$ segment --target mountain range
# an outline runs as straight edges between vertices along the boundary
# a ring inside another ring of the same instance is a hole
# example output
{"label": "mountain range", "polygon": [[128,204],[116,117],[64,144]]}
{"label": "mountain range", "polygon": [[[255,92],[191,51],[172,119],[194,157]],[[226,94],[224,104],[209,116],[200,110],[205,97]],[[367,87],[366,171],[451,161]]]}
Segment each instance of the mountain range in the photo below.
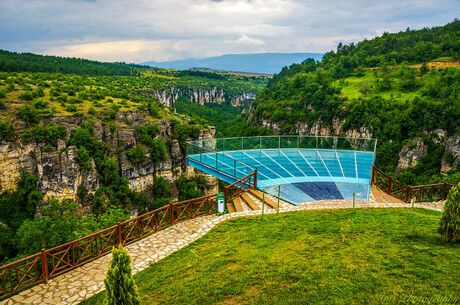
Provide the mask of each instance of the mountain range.
{"label": "mountain range", "polygon": [[239,72],[246,72],[268,74],[278,73],[284,66],[288,66],[294,63],[299,63],[308,58],[312,58],[319,61],[323,57],[324,53],[257,53],[253,54],[227,54],[219,56],[199,59],[190,59],[160,62],[154,61],[145,62],[143,64],[154,67],[184,70],[194,68],[205,68],[219,70],[223,70]]}

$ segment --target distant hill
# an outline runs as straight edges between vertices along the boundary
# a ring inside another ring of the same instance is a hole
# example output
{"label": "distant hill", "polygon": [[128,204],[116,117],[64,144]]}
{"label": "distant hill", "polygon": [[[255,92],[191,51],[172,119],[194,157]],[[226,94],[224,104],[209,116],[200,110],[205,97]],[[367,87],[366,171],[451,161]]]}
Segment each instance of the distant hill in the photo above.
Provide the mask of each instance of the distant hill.
{"label": "distant hill", "polygon": [[133,64],[129,64],[117,62],[113,63],[96,61],[80,58],[74,58],[26,53],[12,52],[0,49],[0,71],[9,72],[19,72],[23,71],[32,72],[42,72],[87,75],[135,75],[139,70],[152,68]]}
{"label": "distant hill", "polygon": [[278,73],[284,66],[288,66],[294,63],[299,63],[308,58],[312,58],[316,60],[321,60],[323,53],[258,53],[254,54],[226,54],[221,56],[204,58],[202,59],[192,59],[173,61],[161,62],[151,61],[143,63],[153,67],[178,69],[205,68],[220,70],[243,72],[247,72],[267,74],[271,74]]}

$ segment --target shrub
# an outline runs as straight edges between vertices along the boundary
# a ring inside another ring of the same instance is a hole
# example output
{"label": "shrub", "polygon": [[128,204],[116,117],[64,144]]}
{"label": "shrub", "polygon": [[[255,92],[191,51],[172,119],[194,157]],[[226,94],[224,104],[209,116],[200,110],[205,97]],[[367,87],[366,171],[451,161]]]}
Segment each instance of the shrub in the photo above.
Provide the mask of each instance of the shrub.
{"label": "shrub", "polygon": [[457,186],[453,186],[449,193],[447,200],[444,207],[444,211],[441,220],[440,226],[438,230],[442,237],[445,242],[451,243],[460,242],[460,183],[458,183]]}
{"label": "shrub", "polygon": [[81,147],[77,149],[77,154],[76,158],[77,162],[81,169],[85,170],[89,170],[92,168],[92,164],[91,160],[92,160],[90,153],[85,147]]}
{"label": "shrub", "polygon": [[29,105],[24,105],[19,108],[19,115],[20,117],[25,123],[30,124],[34,124],[39,122],[39,118],[37,110],[33,107]]}
{"label": "shrub", "polygon": [[179,201],[181,201],[196,198],[201,196],[200,188],[199,188],[196,180],[192,178],[188,178],[184,176],[180,176],[176,181],[177,187],[179,191]]}
{"label": "shrub", "polygon": [[106,300],[105,304],[110,305],[137,305],[141,303],[138,295],[137,287],[133,278],[132,275],[131,259],[127,251],[120,245],[116,248],[114,247],[112,251],[112,258],[104,283],[106,290]]}
{"label": "shrub", "polygon": [[135,146],[135,147],[128,149],[125,154],[127,158],[134,167],[140,167],[146,161],[146,157],[144,148],[140,146]]}
{"label": "shrub", "polygon": [[58,139],[63,139],[67,136],[67,132],[64,126],[58,125],[37,125],[32,129],[31,133],[27,133],[23,136],[25,141],[32,139],[37,143],[48,145],[56,147]]}
{"label": "shrub", "polygon": [[32,91],[23,91],[25,92],[21,93],[20,98],[24,100],[29,101],[33,100],[34,96]]}
{"label": "shrub", "polygon": [[13,138],[14,134],[13,130],[13,126],[9,123],[0,121],[0,142],[5,141],[11,141]]}
{"label": "shrub", "polygon": [[139,140],[139,142],[145,145],[150,146],[151,141],[157,136],[160,130],[158,126],[156,125],[140,125],[136,130],[137,136]]}
{"label": "shrub", "polygon": [[154,170],[156,171],[157,166],[163,161],[166,159],[167,154],[167,150],[166,145],[163,139],[159,138],[161,139],[153,139],[150,145],[150,157],[154,165]]}
{"label": "shrub", "polygon": [[44,109],[48,107],[48,102],[42,98],[39,98],[34,100],[33,104],[36,110],[37,109]]}
{"label": "shrub", "polygon": [[43,207],[41,215],[37,215],[33,220],[27,220],[22,224],[17,233],[18,239],[18,244],[19,248],[23,254],[35,253],[41,249],[55,246],[72,240],[77,238],[77,233],[79,226],[79,218],[76,204],[68,200],[61,200],[52,199]]}
{"label": "shrub", "polygon": [[110,185],[114,180],[114,179],[118,177],[118,164],[116,159],[111,157],[104,157],[98,164],[98,170],[101,181],[104,185]]}
{"label": "shrub", "polygon": [[0,100],[0,110],[2,110],[6,109],[6,103],[2,100]]}

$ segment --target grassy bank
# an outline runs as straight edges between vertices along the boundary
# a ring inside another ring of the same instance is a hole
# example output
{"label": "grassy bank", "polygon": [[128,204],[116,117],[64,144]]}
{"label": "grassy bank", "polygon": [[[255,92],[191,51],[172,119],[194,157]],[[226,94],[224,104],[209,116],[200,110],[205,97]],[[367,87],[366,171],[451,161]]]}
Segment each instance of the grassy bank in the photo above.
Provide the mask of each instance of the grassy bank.
{"label": "grassy bank", "polygon": [[[238,219],[220,225],[198,241],[145,270],[136,276],[143,304],[408,304],[440,304],[439,300],[429,299],[453,296],[460,297],[460,245],[443,245],[436,231],[441,213],[425,210],[393,209],[372,209],[368,210],[322,211],[303,212],[265,217]],[[102,304],[105,294],[101,293],[81,304]]]}

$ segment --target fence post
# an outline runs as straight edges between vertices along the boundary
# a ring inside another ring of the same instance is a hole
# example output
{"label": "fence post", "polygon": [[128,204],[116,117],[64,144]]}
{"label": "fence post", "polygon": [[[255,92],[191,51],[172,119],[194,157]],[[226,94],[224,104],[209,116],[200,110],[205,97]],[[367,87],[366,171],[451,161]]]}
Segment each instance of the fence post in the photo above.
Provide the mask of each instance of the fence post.
{"label": "fence post", "polygon": [[117,225],[117,231],[118,241],[118,245],[122,245],[122,238],[121,229],[121,225],[119,222]]}
{"label": "fence post", "polygon": [[392,177],[389,177],[388,180],[388,194],[391,194],[392,192]]}
{"label": "fence post", "polygon": [[169,206],[170,211],[171,223],[173,226],[175,223],[174,214],[173,205],[171,202]]}
{"label": "fence post", "polygon": [[42,268],[42,272],[44,276],[44,279],[45,283],[47,282],[49,277],[48,268],[48,264],[46,255],[46,251],[47,250],[43,249],[41,251]]}
{"label": "fence post", "polygon": [[406,189],[406,195],[405,202],[408,203],[411,198],[412,194],[412,190],[410,186],[407,186]]}
{"label": "fence post", "polygon": [[254,188],[257,189],[257,166],[254,172]]}

